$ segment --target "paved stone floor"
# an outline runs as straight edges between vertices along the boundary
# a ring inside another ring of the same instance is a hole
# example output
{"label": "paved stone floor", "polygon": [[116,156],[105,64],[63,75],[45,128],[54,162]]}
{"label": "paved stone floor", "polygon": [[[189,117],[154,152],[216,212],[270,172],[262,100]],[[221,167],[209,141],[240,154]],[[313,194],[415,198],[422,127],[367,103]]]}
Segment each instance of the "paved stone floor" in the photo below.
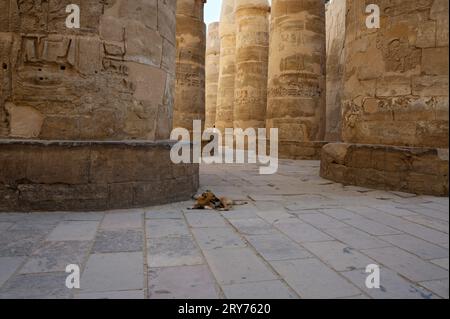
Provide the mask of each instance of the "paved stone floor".
{"label": "paved stone floor", "polygon": [[[449,199],[343,186],[318,177],[319,162],[282,160],[277,175],[259,175],[255,165],[210,165],[201,167],[201,188],[236,199],[247,199],[249,203],[226,212],[188,210],[191,201],[141,209],[102,212],[10,213],[0,213],[0,298],[449,298]],[[78,264],[81,269],[81,289],[68,290],[65,286],[67,264]],[[370,263],[381,267],[381,289],[367,289],[365,267]]]}

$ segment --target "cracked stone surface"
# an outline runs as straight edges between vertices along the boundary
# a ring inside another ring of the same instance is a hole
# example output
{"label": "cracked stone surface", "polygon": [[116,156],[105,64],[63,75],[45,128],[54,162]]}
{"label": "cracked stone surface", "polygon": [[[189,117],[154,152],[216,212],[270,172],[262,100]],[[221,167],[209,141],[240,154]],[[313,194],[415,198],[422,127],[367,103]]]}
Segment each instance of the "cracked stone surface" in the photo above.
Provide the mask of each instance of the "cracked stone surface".
{"label": "cracked stone surface", "polygon": [[[341,185],[319,178],[319,161],[280,160],[278,173],[271,175],[259,175],[255,165],[201,165],[201,190],[209,189],[221,196],[247,200],[249,204],[236,206],[229,212],[187,210],[193,203],[188,201],[138,209],[95,212],[0,213],[0,298],[211,298],[412,298],[429,299],[449,297],[449,274],[449,206],[447,197],[420,196],[404,193]],[[79,264],[81,274],[81,288],[71,290],[65,287],[65,266],[71,263]],[[367,274],[364,270],[368,264],[379,264],[381,279],[379,289],[368,289],[365,285]]]}

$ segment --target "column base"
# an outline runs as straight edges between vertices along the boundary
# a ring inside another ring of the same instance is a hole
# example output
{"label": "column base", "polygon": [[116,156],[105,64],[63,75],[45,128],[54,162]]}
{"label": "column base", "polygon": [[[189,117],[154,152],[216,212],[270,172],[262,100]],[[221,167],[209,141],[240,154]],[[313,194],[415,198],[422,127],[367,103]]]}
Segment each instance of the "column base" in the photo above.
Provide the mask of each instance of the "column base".
{"label": "column base", "polygon": [[30,140],[0,140],[0,211],[53,211],[102,210],[141,207],[189,199],[196,191],[199,185],[199,164],[174,164],[170,159],[170,149],[174,142],[170,141],[54,141]]}
{"label": "column base", "polygon": [[361,186],[378,189],[398,191],[419,194],[439,196],[448,196],[448,165],[449,149],[404,147],[381,145],[373,145],[338,143],[328,143],[322,150],[320,176],[343,184]]}
{"label": "column base", "polygon": [[283,159],[306,160],[320,160],[321,156],[321,151],[322,147],[328,143],[324,141],[310,141],[306,142],[294,141],[279,141],[279,158]]}

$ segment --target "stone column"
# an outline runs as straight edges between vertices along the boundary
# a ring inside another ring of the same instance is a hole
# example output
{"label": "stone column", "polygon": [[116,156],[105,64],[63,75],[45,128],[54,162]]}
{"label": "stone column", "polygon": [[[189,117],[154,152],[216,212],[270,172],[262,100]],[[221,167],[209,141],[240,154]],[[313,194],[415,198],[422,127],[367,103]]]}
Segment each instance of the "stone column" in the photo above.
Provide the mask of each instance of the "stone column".
{"label": "stone column", "polygon": [[[108,1],[80,0],[76,1],[0,1],[0,8],[0,171],[0,210],[87,210],[136,207],[188,198],[198,187],[198,165],[173,165],[169,156],[171,142],[167,142],[172,126],[172,119],[175,65],[175,1],[158,0],[122,1]],[[67,28],[66,23],[66,5],[78,3],[80,11],[80,28]]]}
{"label": "stone column", "polygon": [[344,87],[342,99],[342,134],[344,143],[327,144],[323,150],[321,176],[344,183],[423,194],[448,195],[448,135],[449,131],[448,112],[448,1],[434,0],[420,2],[407,0],[392,2],[381,0],[370,1],[380,8],[380,28],[368,28],[366,24],[366,1],[347,1],[347,18],[346,25]]}
{"label": "stone column", "polygon": [[343,90],[343,75],[345,63],[345,32],[346,0],[334,0],[326,4],[326,52],[327,56],[326,67],[326,130],[325,141],[341,141],[341,98]]}
{"label": "stone column", "polygon": [[267,0],[236,0],[236,65],[234,110],[233,114],[234,124],[234,128],[241,128],[244,130],[248,128],[265,128],[267,100],[267,78],[268,56],[269,32],[269,22],[268,18],[270,9],[269,4]]}
{"label": "stone column", "polygon": [[219,29],[220,39],[220,67],[218,85],[216,116],[216,127],[223,133],[225,128],[233,128],[234,86],[235,88],[235,66],[236,60],[235,58],[236,42],[235,9],[235,0],[223,0],[222,5]]}
{"label": "stone column", "polygon": [[205,66],[206,80],[205,121],[205,128],[211,128],[215,127],[216,115],[217,96],[219,72],[220,52],[219,22],[215,22],[208,25],[208,35],[206,43],[206,57]]}
{"label": "stone column", "polygon": [[176,74],[175,97],[173,120],[173,126],[185,128],[192,132],[193,128],[193,120],[202,120],[202,130],[204,125],[205,113],[205,57],[206,35],[206,27],[203,21],[203,11],[205,0],[177,0],[176,29]]}
{"label": "stone column", "polygon": [[281,157],[298,158],[317,158],[320,153],[321,143],[314,142],[324,140],[325,124],[325,6],[323,1],[313,0],[273,0],[272,5],[270,27],[270,44],[268,78],[267,121],[267,128],[279,128],[279,152]]}

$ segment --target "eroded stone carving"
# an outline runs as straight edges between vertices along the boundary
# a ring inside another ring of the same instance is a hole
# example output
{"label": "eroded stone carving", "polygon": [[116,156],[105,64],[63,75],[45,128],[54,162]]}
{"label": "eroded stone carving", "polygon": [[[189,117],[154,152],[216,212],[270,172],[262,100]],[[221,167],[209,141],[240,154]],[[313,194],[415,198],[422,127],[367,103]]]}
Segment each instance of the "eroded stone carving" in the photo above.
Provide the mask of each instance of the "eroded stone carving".
{"label": "eroded stone carving", "polygon": [[177,0],[177,28],[176,59],[176,87],[173,123],[174,127],[180,127],[185,128],[192,132],[193,128],[193,120],[202,120],[202,126],[205,118],[205,57],[206,27],[203,21],[203,7],[206,0]]}
{"label": "eroded stone carving", "polygon": [[297,1],[293,0],[272,0],[270,31],[270,46],[268,75],[267,120],[267,128],[278,128],[280,144],[279,151],[281,156],[291,157],[296,155],[290,153],[291,148],[282,146],[292,142],[311,142],[323,140],[325,132],[325,8],[323,2],[312,0]]}
{"label": "eroded stone carving", "polygon": [[236,58],[235,54],[236,48],[236,37],[235,14],[235,0],[223,0],[222,5],[219,30],[220,38],[220,64],[217,99],[216,116],[216,126],[223,134],[225,128],[233,128],[234,91],[235,87],[235,71]]}
{"label": "eroded stone carving", "polygon": [[269,32],[269,5],[267,0],[235,0],[235,7],[236,31],[236,66],[234,99],[233,118],[234,128],[241,128],[244,130],[248,128],[265,128],[267,97],[267,78],[268,56]]}
{"label": "eroded stone carving", "polygon": [[220,56],[220,48],[219,25],[218,21],[208,25],[208,35],[206,45],[206,59],[205,63],[206,79],[205,108],[205,128],[211,128],[215,127],[216,116],[217,96],[219,72]]}

